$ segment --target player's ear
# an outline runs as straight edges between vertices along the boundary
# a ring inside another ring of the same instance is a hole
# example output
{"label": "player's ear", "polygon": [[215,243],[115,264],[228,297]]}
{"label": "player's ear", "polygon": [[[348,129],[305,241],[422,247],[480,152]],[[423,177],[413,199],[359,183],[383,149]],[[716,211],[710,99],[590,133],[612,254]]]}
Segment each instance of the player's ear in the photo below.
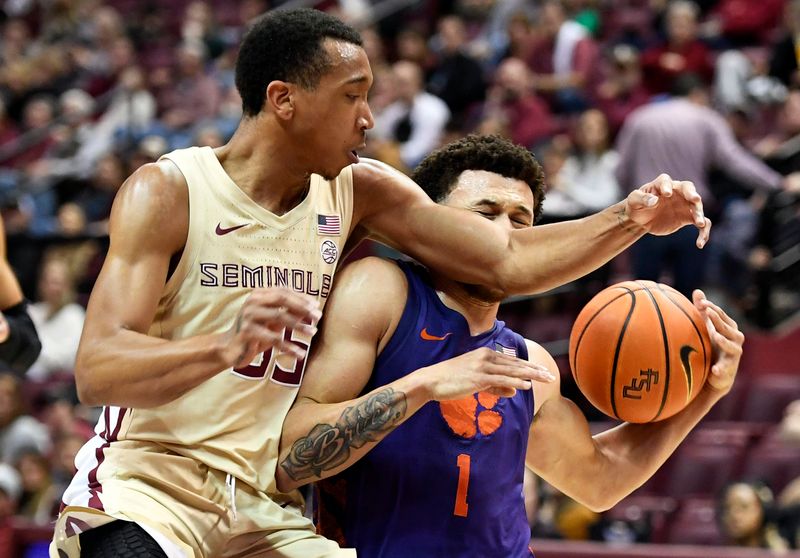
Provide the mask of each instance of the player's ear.
{"label": "player's ear", "polygon": [[266,90],[266,97],[265,102],[278,117],[284,119],[290,119],[294,110],[294,106],[292,96],[292,88],[290,84],[276,80],[269,83]]}

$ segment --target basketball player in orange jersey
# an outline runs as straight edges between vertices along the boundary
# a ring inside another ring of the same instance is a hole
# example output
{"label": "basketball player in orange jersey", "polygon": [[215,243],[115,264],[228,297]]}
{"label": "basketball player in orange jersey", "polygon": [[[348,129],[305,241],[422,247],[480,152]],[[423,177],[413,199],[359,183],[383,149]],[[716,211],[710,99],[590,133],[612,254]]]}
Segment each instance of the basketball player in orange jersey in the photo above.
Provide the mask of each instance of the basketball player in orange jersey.
{"label": "basketball player in orange jersey", "polygon": [[[231,141],[222,147],[178,150],[136,171],[121,187],[110,217],[110,249],[91,297],[75,372],[78,391],[84,404],[105,405],[94,437],[77,456],[78,472],[65,493],[51,551],[53,556],[112,556],[132,537],[170,556],[333,556],[350,554],[315,534],[297,492],[279,493],[274,480],[281,425],[302,380],[306,354],[341,255],[365,236],[381,239],[446,274],[468,282],[493,285],[508,293],[547,290],[596,268],[647,232],[664,235],[690,223],[700,228],[698,245],[706,243],[709,227],[693,185],[661,176],[608,210],[579,222],[508,233],[470,214],[434,204],[411,180],[384,164],[357,158],[373,120],[366,98],[373,78],[358,33],[334,18],[312,10],[275,11],[254,24],[241,45],[235,75],[245,114]],[[497,377],[536,379],[538,369],[509,357],[497,358]]]}
{"label": "basketball player in orange jersey", "polygon": [[[556,361],[539,345],[522,337],[495,319],[503,294],[495,289],[456,282],[416,264],[365,257],[340,271],[297,399],[284,424],[277,487],[284,492],[345,470],[346,496],[343,530],[347,544],[356,548],[359,558],[466,558],[478,556],[530,557],[530,530],[525,512],[522,487],[525,464],[561,491],[594,510],[606,510],[646,481],[675,449],[688,432],[733,385],[744,340],[734,321],[696,290],[693,302],[704,317],[716,352],[712,371],[699,395],[681,413],[658,423],[623,425],[592,437],[586,419],[573,403],[561,396]],[[506,231],[530,229],[543,205],[542,171],[529,151],[494,136],[467,136],[426,157],[413,176],[437,203],[482,214],[494,228]],[[492,360],[497,353],[514,355],[552,371],[554,377],[533,382],[493,375]]]}

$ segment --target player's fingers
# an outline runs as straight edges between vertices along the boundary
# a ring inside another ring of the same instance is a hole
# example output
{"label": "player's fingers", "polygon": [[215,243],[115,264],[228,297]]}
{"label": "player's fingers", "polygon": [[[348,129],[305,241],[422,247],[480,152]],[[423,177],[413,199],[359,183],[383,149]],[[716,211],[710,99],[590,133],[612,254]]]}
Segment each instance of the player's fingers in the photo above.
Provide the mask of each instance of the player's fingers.
{"label": "player's fingers", "polygon": [[541,364],[525,360],[498,354],[497,360],[492,362],[490,366],[486,368],[487,372],[497,375],[505,375],[518,378],[543,382],[551,382],[555,381],[556,377],[551,371]]}
{"label": "player's fingers", "polygon": [[733,318],[732,318],[719,306],[710,300],[705,298],[704,304],[705,306],[714,310],[721,318],[721,319],[731,327],[738,330],[738,325]]}
{"label": "player's fingers", "polygon": [[254,307],[243,310],[243,319],[248,323],[252,323],[267,327],[275,331],[287,328],[302,332],[309,335],[313,335],[316,331],[316,327],[304,322],[313,318],[309,316],[298,315],[286,311],[282,308],[253,306]]}
{"label": "player's fingers", "polygon": [[492,387],[511,388],[521,390],[530,390],[532,386],[531,380],[508,375],[496,374],[492,374],[488,376],[487,381]]}
{"label": "player's fingers", "polygon": [[712,224],[709,218],[704,218],[704,225],[699,229],[696,244],[697,247],[702,249],[709,240]]}
{"label": "player's fingers", "polygon": [[283,308],[286,312],[298,315],[306,315],[310,314],[315,315],[317,321],[321,316],[321,312],[319,309],[319,302],[314,298],[307,295],[282,288],[266,288],[262,289],[257,289],[252,292],[249,298],[252,302],[261,306]]}
{"label": "player's fingers", "polygon": [[[714,311],[710,311],[708,315],[714,326],[717,334],[725,339],[724,348],[729,352],[733,351],[737,352],[741,351],[741,346],[745,336],[736,328],[725,322],[719,314]],[[738,350],[734,350],[734,346],[739,349]]]}
{"label": "player's fingers", "polygon": [[659,200],[658,196],[647,191],[643,187],[633,191],[627,197],[626,202],[630,209],[637,209],[648,208],[656,206]]}
{"label": "player's fingers", "polygon": [[673,193],[673,180],[668,174],[662,173],[648,185],[652,185],[655,191],[662,197],[671,197]]}
{"label": "player's fingers", "polygon": [[679,192],[685,200],[693,204],[694,208],[702,215],[703,212],[702,199],[698,193],[694,184],[690,181],[678,181],[673,184],[674,191]]}

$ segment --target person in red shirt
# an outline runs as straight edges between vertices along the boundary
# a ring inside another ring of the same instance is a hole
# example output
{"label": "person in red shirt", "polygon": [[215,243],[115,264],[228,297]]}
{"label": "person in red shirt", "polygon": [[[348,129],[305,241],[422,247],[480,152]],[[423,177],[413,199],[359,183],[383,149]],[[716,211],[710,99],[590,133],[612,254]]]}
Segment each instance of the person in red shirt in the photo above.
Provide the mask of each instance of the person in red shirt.
{"label": "person in red shirt", "polygon": [[687,0],[678,0],[670,4],[666,16],[666,29],[667,39],[663,44],[644,50],[641,61],[645,86],[652,95],[670,92],[675,79],[678,75],[690,73],[700,76],[706,83],[710,83],[713,76],[713,67],[711,63],[708,48],[698,38],[698,21],[699,9],[695,3]]}

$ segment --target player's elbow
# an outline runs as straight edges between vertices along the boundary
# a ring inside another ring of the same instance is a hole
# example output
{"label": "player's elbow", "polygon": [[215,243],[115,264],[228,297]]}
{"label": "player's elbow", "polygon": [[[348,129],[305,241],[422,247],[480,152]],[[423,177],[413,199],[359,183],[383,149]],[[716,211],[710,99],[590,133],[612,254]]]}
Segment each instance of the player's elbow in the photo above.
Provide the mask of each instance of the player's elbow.
{"label": "player's elbow", "polygon": [[88,406],[97,406],[101,405],[99,392],[91,377],[88,367],[79,358],[75,364],[74,374],[78,398],[81,404]]}
{"label": "player's elbow", "polygon": [[106,391],[101,384],[100,379],[96,373],[98,365],[97,360],[99,356],[96,351],[82,342],[77,354],[74,370],[74,374],[78,398],[81,404],[88,406],[100,406],[108,403]]}
{"label": "player's elbow", "polygon": [[614,507],[622,498],[609,493],[607,490],[597,490],[590,494],[583,495],[578,501],[584,506],[593,512],[598,513],[602,513]]}
{"label": "player's elbow", "polygon": [[283,493],[287,493],[300,487],[307,483],[300,482],[293,479],[285,470],[282,464],[280,464],[277,469],[276,474],[276,486],[279,491]]}

